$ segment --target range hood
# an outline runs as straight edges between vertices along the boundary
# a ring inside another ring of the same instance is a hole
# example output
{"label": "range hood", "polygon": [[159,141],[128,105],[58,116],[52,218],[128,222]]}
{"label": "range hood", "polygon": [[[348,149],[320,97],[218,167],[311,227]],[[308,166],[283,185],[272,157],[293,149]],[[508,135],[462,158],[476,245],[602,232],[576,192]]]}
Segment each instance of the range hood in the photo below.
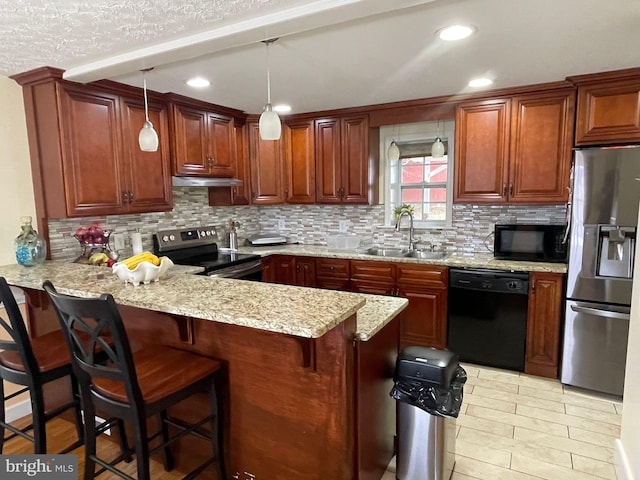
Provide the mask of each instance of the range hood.
{"label": "range hood", "polygon": [[182,176],[172,176],[172,185],[176,187],[225,187],[242,186],[244,181],[234,178],[216,178],[204,177]]}

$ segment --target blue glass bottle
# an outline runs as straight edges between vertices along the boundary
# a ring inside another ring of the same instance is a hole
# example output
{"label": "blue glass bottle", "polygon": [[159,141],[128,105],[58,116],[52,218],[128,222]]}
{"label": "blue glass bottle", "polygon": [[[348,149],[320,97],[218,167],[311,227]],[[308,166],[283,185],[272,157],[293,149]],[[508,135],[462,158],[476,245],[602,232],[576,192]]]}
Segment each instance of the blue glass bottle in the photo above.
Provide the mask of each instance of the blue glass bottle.
{"label": "blue glass bottle", "polygon": [[16,260],[19,265],[28,266],[33,266],[41,263],[46,259],[47,248],[45,240],[32,228],[32,216],[20,217],[22,231],[14,241],[14,245],[16,256]]}

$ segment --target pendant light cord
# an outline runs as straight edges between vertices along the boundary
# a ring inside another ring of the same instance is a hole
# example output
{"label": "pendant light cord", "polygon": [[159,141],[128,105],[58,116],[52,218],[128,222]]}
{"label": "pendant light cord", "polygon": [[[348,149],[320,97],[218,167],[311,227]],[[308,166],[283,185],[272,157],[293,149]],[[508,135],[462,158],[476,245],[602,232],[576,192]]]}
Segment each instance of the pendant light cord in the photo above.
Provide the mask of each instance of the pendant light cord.
{"label": "pendant light cord", "polygon": [[270,89],[270,63],[269,50],[270,44],[273,40],[266,42],[266,50],[267,72],[267,104],[271,104]]}
{"label": "pendant light cord", "polygon": [[144,95],[145,115],[146,121],[149,122],[148,107],[147,93],[146,76],[146,71],[143,71],[143,89]]}

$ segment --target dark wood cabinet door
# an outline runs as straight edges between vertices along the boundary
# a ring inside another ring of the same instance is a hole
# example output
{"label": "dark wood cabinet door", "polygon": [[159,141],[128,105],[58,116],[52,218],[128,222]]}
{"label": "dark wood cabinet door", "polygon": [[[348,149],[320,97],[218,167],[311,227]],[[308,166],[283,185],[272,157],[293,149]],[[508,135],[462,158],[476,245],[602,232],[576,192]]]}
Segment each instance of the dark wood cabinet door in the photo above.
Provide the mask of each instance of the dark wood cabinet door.
{"label": "dark wood cabinet door", "polygon": [[525,373],[553,378],[557,378],[558,372],[562,310],[564,275],[558,273],[530,272],[530,286],[528,308],[525,365]]}
{"label": "dark wood cabinet door", "polygon": [[316,276],[315,261],[313,258],[301,257],[295,257],[295,270],[296,280],[295,284],[299,286],[310,287],[316,287]]}
{"label": "dark wood cabinet door", "polygon": [[275,273],[274,262],[275,256],[269,256],[261,259],[262,269],[262,281],[268,283],[275,283]]}
{"label": "dark wood cabinet door", "polygon": [[82,216],[116,214],[126,212],[126,188],[120,167],[122,159],[121,137],[118,127],[119,100],[117,96],[92,90],[81,85],[65,85],[60,92],[63,153],[65,198],[68,216]]}
{"label": "dark wood cabinet door", "polygon": [[409,305],[402,313],[400,331],[400,349],[409,346],[420,346],[444,349],[447,344],[446,332],[447,308],[447,288],[439,288],[420,285],[413,285],[406,283],[398,283],[398,296],[409,299]]}
{"label": "dark wood cabinet door", "polygon": [[172,195],[170,161],[169,157],[168,118],[167,109],[164,104],[149,102],[149,117],[159,137],[159,146],[157,152],[144,152],[139,149],[138,134],[145,120],[144,104],[138,99],[123,98],[121,102],[121,112],[123,139],[123,157],[122,168],[127,190],[127,210],[131,213],[168,210],[172,209]]}
{"label": "dark wood cabinet door", "polygon": [[273,257],[274,283],[290,285],[297,285],[297,277],[295,269],[295,257],[288,255],[278,255]]}
{"label": "dark wood cabinet door", "polygon": [[369,192],[369,129],[367,115],[357,117],[347,117],[341,119],[341,135],[342,145],[341,160],[342,164],[341,179],[341,199],[342,203],[361,204],[367,204]]}
{"label": "dark wood cabinet door", "polygon": [[314,125],[313,120],[288,124],[284,127],[285,137],[286,161],[285,165],[286,175],[285,198],[287,203],[296,204],[307,204],[314,203],[316,198],[315,183],[315,162]]}
{"label": "dark wood cabinet door", "polygon": [[579,86],[577,107],[575,144],[579,146],[599,144],[610,144],[636,142],[640,141],[640,79],[636,78],[603,81]]}
{"label": "dark wood cabinet door", "polygon": [[322,204],[334,204],[341,203],[341,197],[342,187],[341,183],[342,169],[341,158],[342,154],[340,132],[340,120],[337,118],[329,118],[315,121],[316,189],[316,202]]}
{"label": "dark wood cabinet door", "polygon": [[350,291],[350,260],[346,259],[326,258],[316,258],[316,287],[321,288],[335,290]]}
{"label": "dark wood cabinet door", "polygon": [[208,156],[207,160],[210,175],[214,177],[233,177],[235,173],[236,156],[235,151],[235,139],[233,133],[233,119],[215,114],[208,114]]}
{"label": "dark wood cabinet door", "polygon": [[251,203],[256,204],[277,204],[284,203],[284,190],[282,174],[283,170],[282,153],[282,145],[280,140],[261,140],[259,133],[259,125],[253,122],[248,124],[249,132],[249,160],[251,175]]}
{"label": "dark wood cabinet door", "polygon": [[175,175],[206,176],[210,174],[208,160],[209,153],[207,117],[207,113],[197,109],[175,103],[172,109],[174,138],[173,167]]}
{"label": "dark wood cabinet door", "polygon": [[566,91],[519,96],[512,99],[511,143],[509,177],[509,202],[526,204],[565,203],[568,197],[569,175],[572,151],[575,102],[575,91],[571,89]]}
{"label": "dark wood cabinet door", "polygon": [[395,282],[380,282],[361,280],[354,280],[352,279],[350,283],[350,288],[353,292],[369,294],[391,296],[395,295]]}
{"label": "dark wood cabinet door", "polygon": [[510,99],[498,99],[464,103],[459,105],[456,111],[454,203],[503,203],[507,201],[508,191],[508,172]]}
{"label": "dark wood cabinet door", "polygon": [[248,140],[246,133],[248,129],[247,125],[240,126],[234,125],[234,133],[236,144],[236,178],[243,180],[243,185],[231,188],[231,205],[248,205],[250,201],[251,188],[250,177]]}
{"label": "dark wood cabinet door", "polygon": [[391,262],[383,262],[360,260],[351,260],[350,267],[351,290],[360,293],[366,293],[384,295],[395,295],[396,291],[395,271],[396,265]]}

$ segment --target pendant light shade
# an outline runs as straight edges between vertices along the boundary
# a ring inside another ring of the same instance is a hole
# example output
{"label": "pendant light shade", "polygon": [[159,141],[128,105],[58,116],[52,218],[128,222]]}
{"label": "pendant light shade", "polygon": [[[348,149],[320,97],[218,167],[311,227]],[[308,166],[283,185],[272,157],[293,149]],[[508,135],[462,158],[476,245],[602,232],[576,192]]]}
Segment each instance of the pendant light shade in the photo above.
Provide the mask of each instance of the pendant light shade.
{"label": "pendant light shade", "polygon": [[400,151],[398,146],[395,141],[392,141],[387,151],[387,159],[391,161],[395,161],[399,160],[400,156]]}
{"label": "pendant light shade", "polygon": [[143,74],[143,89],[145,113],[145,122],[139,134],[138,140],[141,151],[154,152],[158,150],[159,140],[157,133],[149,119],[148,110],[148,105],[146,81],[146,72],[152,70],[152,68],[142,70]]}
{"label": "pendant light shade", "polygon": [[281,133],[281,122],[279,116],[273,109],[271,102],[270,82],[269,49],[270,44],[276,41],[277,38],[262,42],[266,44],[267,74],[267,102],[261,115],[259,121],[259,132],[262,140],[276,140],[280,139]]}
{"label": "pendant light shade", "polygon": [[445,148],[443,142],[442,142],[440,137],[437,137],[433,144],[432,143],[431,154],[432,158],[440,158],[444,157]]}

